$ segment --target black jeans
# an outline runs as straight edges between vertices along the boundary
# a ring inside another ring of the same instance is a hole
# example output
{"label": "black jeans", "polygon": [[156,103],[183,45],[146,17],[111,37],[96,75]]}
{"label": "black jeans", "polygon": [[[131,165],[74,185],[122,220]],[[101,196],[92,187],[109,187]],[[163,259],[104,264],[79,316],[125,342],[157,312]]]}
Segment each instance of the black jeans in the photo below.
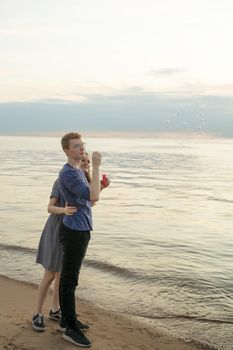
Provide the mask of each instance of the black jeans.
{"label": "black jeans", "polygon": [[85,255],[90,238],[90,231],[79,231],[73,230],[67,227],[62,223],[60,230],[60,240],[63,247],[63,258],[62,269],[59,292],[60,305],[62,314],[62,318],[66,323],[68,328],[72,329],[76,328],[76,318],[75,295],[75,290],[78,284],[79,273],[81,268],[82,262]]}

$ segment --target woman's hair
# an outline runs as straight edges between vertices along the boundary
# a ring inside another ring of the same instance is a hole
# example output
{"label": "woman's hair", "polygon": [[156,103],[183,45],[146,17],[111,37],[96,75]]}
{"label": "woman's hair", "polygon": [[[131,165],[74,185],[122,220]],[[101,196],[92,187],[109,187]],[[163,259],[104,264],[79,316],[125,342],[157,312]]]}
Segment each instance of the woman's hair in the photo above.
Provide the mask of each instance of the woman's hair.
{"label": "woman's hair", "polygon": [[[85,172],[86,177],[89,184],[90,184],[91,180],[91,176],[90,172]],[[88,157],[89,157],[89,154],[86,152],[83,154]]]}

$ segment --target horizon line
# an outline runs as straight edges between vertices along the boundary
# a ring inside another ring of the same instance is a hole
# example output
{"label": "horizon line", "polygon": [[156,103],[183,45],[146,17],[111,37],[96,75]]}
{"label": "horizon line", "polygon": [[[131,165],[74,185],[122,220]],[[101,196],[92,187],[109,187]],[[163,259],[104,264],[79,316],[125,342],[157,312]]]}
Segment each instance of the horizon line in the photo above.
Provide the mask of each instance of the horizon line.
{"label": "horizon line", "polygon": [[[227,136],[216,134],[207,133],[189,132],[148,132],[142,131],[144,132],[136,131],[96,131],[94,132],[78,130],[78,132],[82,134],[82,136],[96,138],[153,138],[166,139],[173,138],[196,139],[232,139],[232,136]],[[41,137],[61,137],[65,134],[72,131],[70,130],[62,130],[64,131],[44,132],[26,132],[3,134],[0,133],[0,137],[22,136]]]}

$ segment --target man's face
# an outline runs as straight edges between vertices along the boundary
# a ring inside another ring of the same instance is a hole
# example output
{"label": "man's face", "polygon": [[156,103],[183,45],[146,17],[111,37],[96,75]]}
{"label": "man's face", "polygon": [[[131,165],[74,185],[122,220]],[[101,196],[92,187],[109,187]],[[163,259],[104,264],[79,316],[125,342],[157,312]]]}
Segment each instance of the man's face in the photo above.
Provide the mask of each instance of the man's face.
{"label": "man's face", "polygon": [[79,161],[83,158],[85,150],[85,146],[81,139],[73,139],[69,141],[69,148],[65,150],[68,157],[74,159],[75,161]]}

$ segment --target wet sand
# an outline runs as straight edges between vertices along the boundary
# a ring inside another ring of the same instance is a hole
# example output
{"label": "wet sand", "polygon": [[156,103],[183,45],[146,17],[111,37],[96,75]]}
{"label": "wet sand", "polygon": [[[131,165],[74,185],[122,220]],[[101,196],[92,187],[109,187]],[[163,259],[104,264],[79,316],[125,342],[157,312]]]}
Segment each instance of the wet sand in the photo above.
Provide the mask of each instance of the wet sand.
{"label": "wet sand", "polygon": [[[73,345],[63,339],[61,333],[57,331],[57,322],[45,318],[46,328],[45,332],[40,333],[33,330],[31,326],[31,318],[36,306],[37,286],[22,282],[20,282],[4,277],[0,277],[1,292],[0,305],[0,350],[7,350],[71,350],[79,347]],[[98,350],[190,350],[199,349],[197,346],[185,343],[161,329],[149,326],[131,317],[118,313],[107,311],[79,300],[79,309],[80,319],[90,325],[90,329],[87,333],[88,338],[92,341],[92,350]],[[44,309],[46,314],[48,313],[51,299],[48,295]]]}

